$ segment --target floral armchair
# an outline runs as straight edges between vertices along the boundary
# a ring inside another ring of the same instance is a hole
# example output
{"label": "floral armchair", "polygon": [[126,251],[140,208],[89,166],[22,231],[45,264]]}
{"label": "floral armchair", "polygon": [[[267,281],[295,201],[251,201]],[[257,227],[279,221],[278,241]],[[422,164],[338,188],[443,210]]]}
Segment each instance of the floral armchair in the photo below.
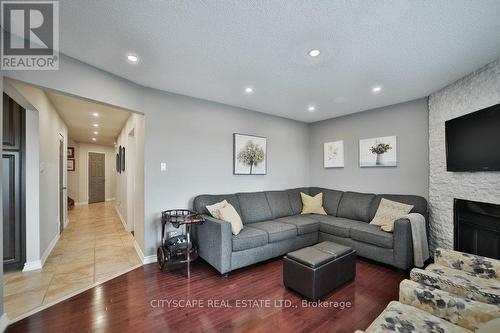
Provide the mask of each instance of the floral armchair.
{"label": "floral armchair", "polygon": [[367,333],[390,332],[437,332],[441,333],[454,332],[477,332],[488,326],[493,328],[493,332],[500,332],[500,261],[470,254],[450,250],[439,249],[435,250],[435,263],[430,265],[425,270],[414,268],[410,274],[411,280],[403,280],[400,285],[399,302],[393,300],[366,330]]}

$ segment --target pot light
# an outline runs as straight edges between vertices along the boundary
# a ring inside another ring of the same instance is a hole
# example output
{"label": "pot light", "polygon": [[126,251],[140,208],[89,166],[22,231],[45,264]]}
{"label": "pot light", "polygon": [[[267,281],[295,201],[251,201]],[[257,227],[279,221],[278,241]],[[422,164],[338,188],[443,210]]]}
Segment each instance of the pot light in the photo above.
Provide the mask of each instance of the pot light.
{"label": "pot light", "polygon": [[94,136],[92,139],[92,141],[96,141],[97,140]]}
{"label": "pot light", "polygon": [[308,52],[309,56],[314,57],[316,57],[320,55],[321,51],[317,49],[312,49],[314,50],[311,50]]}
{"label": "pot light", "polygon": [[91,125],[96,128],[100,127],[98,126],[100,125],[96,123],[96,124]]}
{"label": "pot light", "polygon": [[94,135],[98,135],[98,132],[96,131],[93,132]]}
{"label": "pot light", "polygon": [[128,54],[130,55],[127,55],[127,59],[131,62],[133,63],[137,63],[139,59],[138,56],[132,54]]}
{"label": "pot light", "polygon": [[253,88],[251,87],[246,87],[244,91],[245,91],[245,93],[249,94],[253,93]]}
{"label": "pot light", "polygon": [[308,106],[307,110],[310,112],[314,112],[316,109],[316,107],[311,105],[312,106]]}
{"label": "pot light", "polygon": [[92,115],[94,117],[99,117],[99,113],[95,112],[93,112]]}
{"label": "pot light", "polygon": [[375,93],[379,93],[382,89],[382,87],[380,86],[376,86],[372,88],[372,92]]}

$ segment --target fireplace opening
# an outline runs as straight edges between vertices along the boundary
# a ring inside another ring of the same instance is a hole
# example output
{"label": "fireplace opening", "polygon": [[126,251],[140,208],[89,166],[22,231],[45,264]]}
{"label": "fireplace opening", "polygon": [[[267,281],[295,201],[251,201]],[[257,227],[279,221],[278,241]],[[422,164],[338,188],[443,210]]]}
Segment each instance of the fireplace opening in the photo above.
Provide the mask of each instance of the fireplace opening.
{"label": "fireplace opening", "polygon": [[485,256],[491,258],[500,259],[500,205],[458,199],[454,199],[454,249],[460,251]]}

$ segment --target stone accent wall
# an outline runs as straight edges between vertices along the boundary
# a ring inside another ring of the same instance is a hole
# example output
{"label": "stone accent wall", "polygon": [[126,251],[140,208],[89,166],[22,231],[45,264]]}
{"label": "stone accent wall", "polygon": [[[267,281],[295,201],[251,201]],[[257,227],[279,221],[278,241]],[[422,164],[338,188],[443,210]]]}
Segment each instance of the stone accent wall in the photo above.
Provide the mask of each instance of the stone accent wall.
{"label": "stone accent wall", "polygon": [[[446,172],[445,135],[445,121],[500,103],[500,59],[487,65],[479,70],[431,95],[429,99],[429,155],[430,167],[429,190],[430,225],[430,246],[432,251],[437,247],[453,248],[453,202],[455,198],[500,204],[500,172]],[[490,149],[500,149],[499,145],[492,145]]]}

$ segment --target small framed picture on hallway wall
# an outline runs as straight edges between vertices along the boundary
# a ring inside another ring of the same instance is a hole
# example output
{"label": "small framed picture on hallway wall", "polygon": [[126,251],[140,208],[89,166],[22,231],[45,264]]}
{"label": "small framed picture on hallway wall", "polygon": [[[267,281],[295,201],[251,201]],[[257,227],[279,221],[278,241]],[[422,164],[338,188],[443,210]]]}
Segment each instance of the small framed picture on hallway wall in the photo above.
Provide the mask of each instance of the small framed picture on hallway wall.
{"label": "small framed picture on hallway wall", "polygon": [[75,158],[74,149],[76,148],[72,147],[68,147],[67,150],[67,158],[69,159],[73,159]]}
{"label": "small framed picture on hallway wall", "polygon": [[68,159],[67,162],[67,171],[75,171],[75,160],[73,159]]}

